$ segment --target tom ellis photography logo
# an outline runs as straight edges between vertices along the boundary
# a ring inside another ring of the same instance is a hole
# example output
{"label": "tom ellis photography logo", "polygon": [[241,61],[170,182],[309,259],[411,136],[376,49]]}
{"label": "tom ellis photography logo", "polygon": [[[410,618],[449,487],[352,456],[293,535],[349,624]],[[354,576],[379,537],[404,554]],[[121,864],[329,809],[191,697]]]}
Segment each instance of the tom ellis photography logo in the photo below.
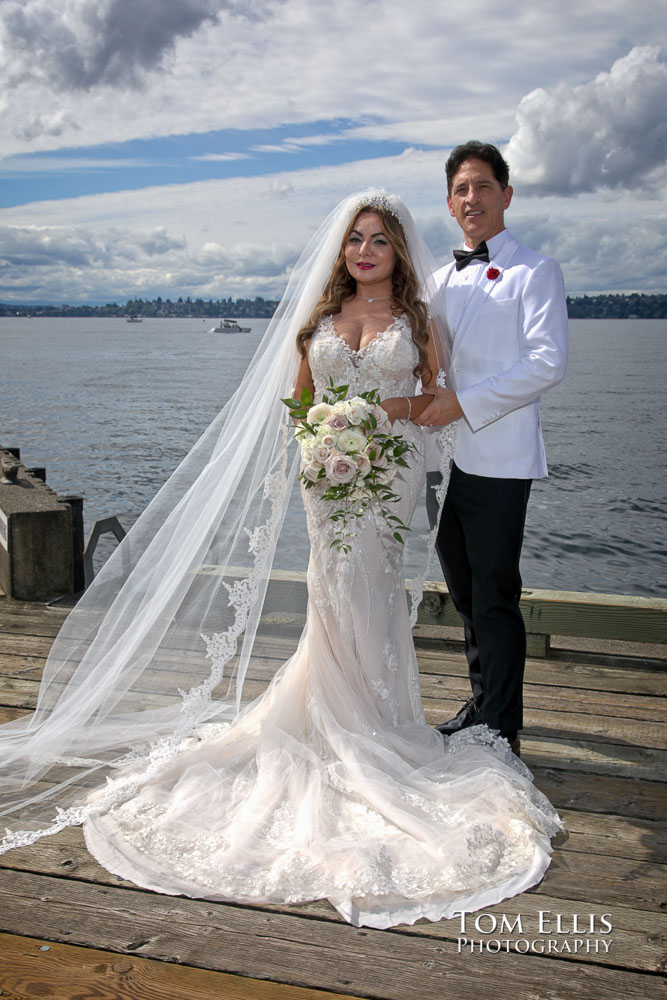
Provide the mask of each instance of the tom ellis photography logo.
{"label": "tom ellis photography logo", "polygon": [[475,953],[509,951],[524,953],[530,952],[544,954],[608,953],[613,943],[611,914],[565,914],[548,910],[540,910],[529,915],[517,914],[511,916],[487,912],[475,913],[458,912],[454,915],[460,918],[460,932],[463,936],[458,938],[456,950],[460,953]]}

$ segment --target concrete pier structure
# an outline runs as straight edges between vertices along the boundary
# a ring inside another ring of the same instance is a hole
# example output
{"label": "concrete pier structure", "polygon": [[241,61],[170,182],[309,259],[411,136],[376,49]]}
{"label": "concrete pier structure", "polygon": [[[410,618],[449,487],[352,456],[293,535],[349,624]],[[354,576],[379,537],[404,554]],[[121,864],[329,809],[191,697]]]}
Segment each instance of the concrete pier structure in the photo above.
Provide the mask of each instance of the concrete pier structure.
{"label": "concrete pier structure", "polygon": [[0,586],[8,597],[19,600],[33,601],[46,600],[70,594],[77,590],[81,572],[75,565],[74,548],[74,534],[82,533],[81,500],[77,497],[78,508],[73,511],[71,503],[60,497],[46,484],[44,469],[28,469],[21,463],[19,449],[0,449]]}

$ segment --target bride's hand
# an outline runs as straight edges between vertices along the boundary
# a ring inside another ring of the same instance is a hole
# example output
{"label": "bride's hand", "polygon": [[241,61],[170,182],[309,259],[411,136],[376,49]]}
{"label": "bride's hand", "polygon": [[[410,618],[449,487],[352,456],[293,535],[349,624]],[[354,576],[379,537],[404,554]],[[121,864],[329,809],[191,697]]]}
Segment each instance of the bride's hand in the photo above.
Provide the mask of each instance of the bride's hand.
{"label": "bride's hand", "polygon": [[403,396],[395,397],[391,397],[384,400],[380,404],[387,414],[389,419],[392,423],[397,419],[401,420],[414,419],[420,415],[423,411],[433,400],[433,396],[429,391],[421,395],[410,397]]}
{"label": "bride's hand", "polygon": [[381,401],[380,405],[385,411],[391,423],[398,419],[405,420],[408,418],[410,406],[407,397],[403,396],[391,397]]}

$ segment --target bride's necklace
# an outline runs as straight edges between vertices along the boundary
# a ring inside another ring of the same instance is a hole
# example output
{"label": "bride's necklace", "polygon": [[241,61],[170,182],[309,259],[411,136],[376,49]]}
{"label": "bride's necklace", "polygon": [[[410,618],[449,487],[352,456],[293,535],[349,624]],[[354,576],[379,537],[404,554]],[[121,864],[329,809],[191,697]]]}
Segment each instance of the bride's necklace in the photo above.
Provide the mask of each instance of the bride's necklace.
{"label": "bride's necklace", "polygon": [[362,296],[357,293],[357,297],[358,297],[365,301],[369,303],[388,299],[392,298],[392,294],[382,296],[368,297]]}

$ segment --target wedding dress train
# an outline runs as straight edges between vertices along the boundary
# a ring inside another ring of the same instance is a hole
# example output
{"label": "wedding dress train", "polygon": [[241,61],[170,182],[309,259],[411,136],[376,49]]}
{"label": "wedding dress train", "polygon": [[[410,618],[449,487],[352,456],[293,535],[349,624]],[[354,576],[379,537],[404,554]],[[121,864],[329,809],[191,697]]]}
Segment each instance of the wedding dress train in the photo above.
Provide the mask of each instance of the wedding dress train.
{"label": "wedding dress train", "polygon": [[[503,741],[479,726],[446,741],[425,723],[405,592],[402,548],[372,507],[357,525],[353,549],[347,556],[331,546],[334,527],[315,488],[303,491],[311,546],[307,623],[294,656],[281,667],[266,692],[230,725],[203,725],[168,767],[120,806],[90,815],[83,827],[90,852],[111,872],[158,892],[251,903],[296,903],[324,897],[353,924],[382,928],[423,918],[434,920],[487,906],[539,882],[550,862],[550,837],[562,827],[552,805],[533,785],[531,775]],[[322,320],[311,342],[309,357],[318,399],[330,379],[349,386],[349,395],[377,388],[383,397],[414,394],[417,352],[403,316],[356,353],[337,334],[331,317]],[[408,524],[425,481],[423,430],[410,422],[400,431],[418,447],[393,485],[401,496],[395,512]]]}

